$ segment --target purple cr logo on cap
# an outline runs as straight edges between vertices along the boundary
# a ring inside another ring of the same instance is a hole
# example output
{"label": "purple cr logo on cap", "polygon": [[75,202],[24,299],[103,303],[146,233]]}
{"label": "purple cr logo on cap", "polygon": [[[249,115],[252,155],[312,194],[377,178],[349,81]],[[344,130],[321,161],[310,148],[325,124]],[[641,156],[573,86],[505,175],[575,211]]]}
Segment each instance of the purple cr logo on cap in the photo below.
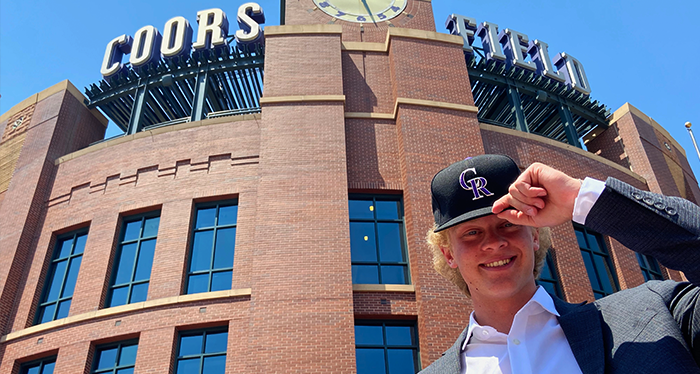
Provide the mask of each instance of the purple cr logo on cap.
{"label": "purple cr logo on cap", "polygon": [[468,172],[472,172],[477,176],[477,172],[475,168],[468,168],[461,173],[459,179],[460,186],[464,189],[470,191],[474,194],[474,198],[471,200],[476,200],[482,198],[486,196],[493,196],[493,194],[485,188],[488,182],[485,177],[476,177],[468,180],[467,181],[465,177]]}

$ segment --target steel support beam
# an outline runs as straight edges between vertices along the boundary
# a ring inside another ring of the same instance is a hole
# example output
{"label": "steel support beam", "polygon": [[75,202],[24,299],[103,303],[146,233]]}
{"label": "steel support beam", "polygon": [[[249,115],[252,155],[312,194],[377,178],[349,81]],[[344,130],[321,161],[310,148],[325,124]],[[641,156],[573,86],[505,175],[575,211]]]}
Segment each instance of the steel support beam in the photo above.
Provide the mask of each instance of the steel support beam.
{"label": "steel support beam", "polygon": [[558,108],[568,143],[578,148],[582,148],[578,136],[574,123],[573,117],[570,110],[568,106],[562,103],[561,102]]}
{"label": "steel support beam", "polygon": [[207,91],[208,69],[203,69],[198,72],[195,82],[195,89],[192,110],[191,117],[191,121],[200,121],[205,118],[204,113],[205,99]]}
{"label": "steel support beam", "polygon": [[127,135],[131,135],[141,131],[143,126],[142,121],[144,108],[145,104],[145,100],[149,84],[145,83],[137,87],[134,97],[134,102],[132,106],[131,111],[129,122],[127,130]]}
{"label": "steel support beam", "polygon": [[509,101],[511,105],[515,120],[515,128],[519,131],[529,133],[529,131],[522,104],[519,93],[517,88],[509,84],[508,87],[508,95]]}

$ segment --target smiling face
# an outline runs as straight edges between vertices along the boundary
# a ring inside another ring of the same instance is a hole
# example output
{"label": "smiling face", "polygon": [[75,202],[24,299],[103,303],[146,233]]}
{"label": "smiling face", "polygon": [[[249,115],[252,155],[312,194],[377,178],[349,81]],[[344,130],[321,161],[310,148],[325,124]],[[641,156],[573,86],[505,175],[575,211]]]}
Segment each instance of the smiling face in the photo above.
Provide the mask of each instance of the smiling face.
{"label": "smiling face", "polygon": [[538,232],[530,227],[514,225],[494,215],[489,215],[479,218],[470,220],[450,228],[448,232],[451,248],[441,248],[449,267],[457,268],[465,281],[474,301],[495,301],[515,298],[527,300],[536,292],[535,278],[533,272],[535,264],[535,252],[539,247]]}

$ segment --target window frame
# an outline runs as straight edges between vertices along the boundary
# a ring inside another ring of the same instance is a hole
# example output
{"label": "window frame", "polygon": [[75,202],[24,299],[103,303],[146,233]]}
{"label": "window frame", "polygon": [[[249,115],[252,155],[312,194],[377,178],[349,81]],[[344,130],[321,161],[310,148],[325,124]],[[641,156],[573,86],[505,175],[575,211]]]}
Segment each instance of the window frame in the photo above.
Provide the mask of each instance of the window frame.
{"label": "window frame", "polygon": [[[654,257],[645,255],[638,252],[636,252],[636,257],[638,261],[642,274],[645,280],[645,282],[653,280],[665,280],[661,267],[657,260]],[[657,270],[651,268],[655,265]]]}
{"label": "window frame", "polygon": [[[76,285],[82,263],[82,257],[86,248],[79,254],[73,254],[78,237],[84,235],[86,236],[86,244],[89,231],[89,227],[86,227],[56,236],[53,246],[50,262],[45,277],[40,299],[37,305],[33,326],[58,320],[57,316],[60,303],[71,299],[71,305],[75,289],[75,284],[72,293],[70,297],[61,297],[65,291],[65,283],[68,277],[70,270],[70,266],[76,258],[80,257],[81,261],[76,278]],[[52,279],[55,271],[56,264],[62,261],[66,261],[66,265],[57,297],[55,301],[50,301],[45,300],[48,296]],[[60,255],[59,243],[68,239],[72,238],[72,243],[70,253],[67,257],[56,257]],[[43,308],[54,303],[55,306],[52,319],[45,322],[41,322]],[[69,306],[68,316],[62,318],[68,318],[70,311]]]}
{"label": "window frame", "polygon": [[[150,288],[150,274],[148,280],[142,281],[134,281],[136,269],[141,251],[141,242],[149,240],[156,240],[157,245],[158,231],[155,236],[147,237],[142,237],[143,230],[145,226],[145,220],[156,217],[160,218],[161,210],[157,210],[135,215],[126,216],[121,218],[121,227],[119,237],[120,239],[113,258],[110,280],[105,301],[105,308],[116,307],[110,304],[113,295],[114,289],[126,286],[128,290],[126,298],[127,302],[116,306],[132,304],[131,299],[133,287],[137,285],[148,283]],[[117,274],[116,268],[118,265],[122,255],[123,245],[137,243],[137,246],[132,267],[130,281],[126,283],[115,285]],[[138,239],[126,241],[124,239],[126,232],[127,223],[134,222],[141,219],[141,227]],[[158,232],[160,229],[160,219],[159,223]]]}
{"label": "window frame", "polygon": [[[186,278],[184,284],[183,294],[190,294],[188,291],[190,283],[191,276],[196,275],[209,274],[208,287],[207,291],[197,292],[192,294],[200,293],[211,292],[214,273],[222,273],[227,271],[231,271],[231,278],[233,281],[233,269],[235,262],[235,250],[237,237],[238,211],[237,207],[236,220],[234,224],[222,225],[218,225],[219,213],[221,206],[239,206],[239,200],[235,198],[231,199],[220,200],[198,203],[194,204],[194,213],[191,220],[190,230],[191,236],[189,240],[189,247],[187,261],[187,267]],[[217,231],[220,229],[226,229],[231,228],[236,229],[236,238],[234,238],[234,257],[230,268],[214,268],[214,260],[216,251]],[[210,266],[208,270],[191,271],[194,250],[195,233],[203,231],[213,230],[211,257],[210,258]],[[197,212],[201,209],[211,208],[216,206],[215,222],[214,226],[196,229],[197,219]],[[229,284],[229,291],[231,288],[231,284]]]}
{"label": "window frame", "polygon": [[[373,223],[375,236],[375,244],[377,261],[351,261],[351,267],[355,265],[376,266],[378,275],[378,285],[389,284],[411,285],[412,281],[408,248],[408,241],[406,231],[404,204],[402,195],[394,194],[378,194],[356,193],[350,193],[348,197],[348,206],[352,200],[366,201],[371,199],[374,207],[377,201],[393,201],[398,203],[398,214],[399,218],[394,220],[386,219],[378,219],[377,214],[375,209],[373,219],[351,218],[348,209],[348,228],[352,222],[360,222]],[[381,250],[379,243],[378,223],[398,223],[400,228],[400,245],[404,261],[400,262],[382,262],[380,254]],[[383,282],[381,269],[382,265],[402,266],[404,269],[404,275],[405,279],[404,283],[387,283]],[[351,246],[351,257],[352,255],[352,244]],[[354,284],[364,284],[362,283],[353,283]]]}
{"label": "window frame", "polygon": [[355,336],[355,351],[356,353],[358,348],[378,349],[381,348],[384,352],[384,359],[386,374],[389,374],[389,358],[388,351],[391,349],[411,349],[414,353],[414,368],[417,370],[416,373],[420,372],[422,369],[420,357],[420,342],[418,332],[417,320],[390,320],[356,319],[354,322],[353,328],[359,325],[364,326],[382,326],[383,341],[387,342],[386,326],[397,326],[406,327],[410,327],[412,330],[414,338],[414,343],[409,346],[405,345],[399,346],[391,346],[387,344],[379,345],[357,345],[357,336]]}
{"label": "window frame", "polygon": [[[91,367],[90,374],[101,374],[110,373],[115,374],[119,371],[125,369],[131,368],[135,368],[136,361],[136,357],[138,357],[138,349],[139,339],[129,339],[129,340],[99,345],[94,348],[93,362]],[[104,350],[113,348],[117,346],[117,354],[115,358],[115,365],[110,369],[102,369],[100,370],[96,369],[98,362],[98,350]],[[137,348],[137,355],[134,360],[134,365],[118,366],[119,360],[121,356],[123,346],[131,346],[136,344]]]}
{"label": "window frame", "polygon": [[[220,327],[215,327],[200,329],[178,331],[177,338],[177,343],[175,349],[175,367],[172,369],[174,374],[178,372],[179,363],[181,359],[191,359],[196,357],[200,357],[199,374],[207,374],[202,372],[204,369],[204,358],[209,357],[222,356],[227,357],[228,353],[228,326],[218,326]],[[222,353],[205,353],[206,345],[206,334],[221,333],[226,331],[227,335],[227,345],[226,350]],[[202,346],[200,350],[203,351],[198,355],[179,356],[179,354],[183,335],[184,336],[196,336],[201,334],[202,338]]]}
{"label": "window frame", "polygon": [[[555,292],[555,296],[563,300],[563,292],[562,292],[560,279],[555,267],[553,256],[551,251],[546,254],[544,266],[547,266],[549,270],[553,277],[552,279],[546,279],[542,278],[542,273],[540,273],[540,277],[536,281],[539,286],[540,282],[545,282],[554,286]],[[546,292],[548,290],[543,286]]]}
{"label": "window frame", "polygon": [[[578,243],[578,236],[576,239],[583,258],[584,252],[593,260],[597,256],[602,257],[607,268],[602,270],[597,267],[595,261],[592,261],[594,271],[598,283],[602,285],[601,278],[601,271],[607,271],[610,276],[611,285],[613,289],[611,293],[603,290],[594,289],[590,277],[587,266],[586,268],[589,278],[589,282],[595,298],[598,299],[607,296],[620,290],[620,289],[614,265],[611,259],[610,252],[605,242],[603,235],[589,229],[582,225],[574,223],[574,230],[577,231],[582,232],[587,244],[587,248],[581,247],[581,243]],[[589,235],[595,237],[599,248],[605,253],[597,253],[593,251],[588,243],[588,239]],[[596,294],[603,294],[599,297],[596,297]]]}
{"label": "window frame", "polygon": [[[36,367],[35,365],[39,364],[39,374],[44,374],[44,367],[49,364],[56,363],[57,359],[57,355],[52,355],[54,356],[50,356],[38,359],[23,363],[20,365],[19,372],[21,374],[27,374],[29,369]],[[55,371],[55,364],[54,368]]]}

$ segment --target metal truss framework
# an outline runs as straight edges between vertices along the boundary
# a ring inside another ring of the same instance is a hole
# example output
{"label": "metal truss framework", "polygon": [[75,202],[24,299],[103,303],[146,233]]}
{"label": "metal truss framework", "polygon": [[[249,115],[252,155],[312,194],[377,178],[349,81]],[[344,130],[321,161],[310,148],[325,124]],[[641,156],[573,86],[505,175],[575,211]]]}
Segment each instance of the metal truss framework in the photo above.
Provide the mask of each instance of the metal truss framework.
{"label": "metal truss framework", "polygon": [[234,47],[228,47],[197,52],[190,56],[178,57],[151,65],[137,72],[131,69],[85,88],[89,108],[99,108],[127,135],[153,128],[209,118],[261,112],[260,99],[262,95],[264,72],[264,50],[260,46],[251,51],[244,51]]}
{"label": "metal truss framework", "polygon": [[486,60],[480,48],[475,48],[475,55],[465,54],[475,104],[479,109],[478,118],[481,122],[537,134],[581,148],[580,138],[598,127],[607,128],[610,111],[602,104],[591,100],[589,96],[580,93],[563,84],[544,77],[536,73],[513,67],[507,68],[505,64]]}

